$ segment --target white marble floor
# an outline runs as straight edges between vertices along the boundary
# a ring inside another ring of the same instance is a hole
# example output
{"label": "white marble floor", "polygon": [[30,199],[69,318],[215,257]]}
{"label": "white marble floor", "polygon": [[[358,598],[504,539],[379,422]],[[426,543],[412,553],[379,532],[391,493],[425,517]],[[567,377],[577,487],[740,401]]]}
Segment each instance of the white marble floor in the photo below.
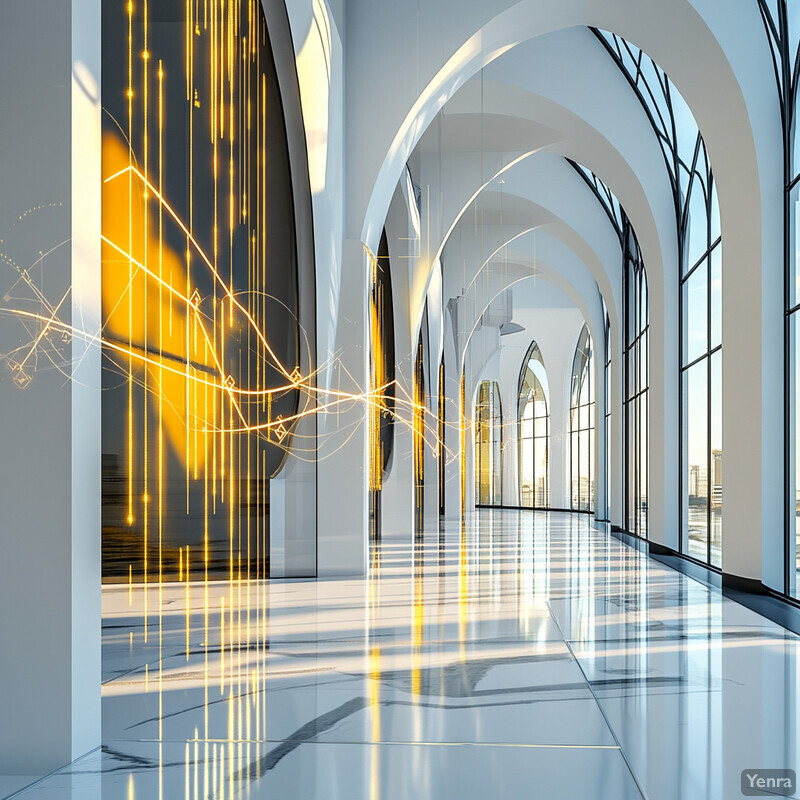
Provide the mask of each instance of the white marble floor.
{"label": "white marble floor", "polygon": [[271,798],[374,800],[569,798],[725,800],[739,796],[742,769],[798,768],[800,638],[591,526],[588,516],[537,512],[481,511],[467,524],[425,534],[420,543],[385,541],[368,579],[174,585],[104,589],[104,747],[18,795],[24,800]]}

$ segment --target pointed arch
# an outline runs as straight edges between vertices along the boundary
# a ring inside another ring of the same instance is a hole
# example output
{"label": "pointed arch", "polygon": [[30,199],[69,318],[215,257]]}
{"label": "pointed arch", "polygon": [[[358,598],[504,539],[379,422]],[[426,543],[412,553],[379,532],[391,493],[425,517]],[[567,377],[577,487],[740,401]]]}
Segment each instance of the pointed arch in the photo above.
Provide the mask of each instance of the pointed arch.
{"label": "pointed arch", "polygon": [[595,394],[593,370],[593,343],[588,328],[585,323],[578,338],[572,366],[570,389],[570,458],[571,506],[574,511],[594,511]]}
{"label": "pointed arch", "polygon": [[482,381],[479,387],[475,413],[475,455],[476,505],[501,505],[502,499],[502,411],[499,387],[497,381]]}
{"label": "pointed arch", "polygon": [[519,429],[519,504],[524,507],[545,508],[549,506],[549,468],[550,424],[549,389],[545,365],[538,343],[533,340],[522,362],[518,386],[518,400],[517,417]]}

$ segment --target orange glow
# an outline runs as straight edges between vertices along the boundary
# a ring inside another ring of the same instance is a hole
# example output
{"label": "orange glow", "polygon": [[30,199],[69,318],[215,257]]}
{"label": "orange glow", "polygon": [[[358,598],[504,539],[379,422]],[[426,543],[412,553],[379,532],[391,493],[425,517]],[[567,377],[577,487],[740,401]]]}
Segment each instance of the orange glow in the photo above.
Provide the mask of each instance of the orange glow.
{"label": "orange glow", "polygon": [[[163,423],[167,439],[186,467],[197,461],[203,467],[206,453],[187,432],[186,417],[192,421],[190,427],[205,433],[213,429],[213,420],[203,413],[187,409],[187,383],[195,373],[213,374],[214,365],[211,357],[195,356],[199,326],[187,326],[188,309],[163,292],[157,279],[134,264],[133,275],[129,282],[129,260],[121,254],[127,251],[134,262],[160,264],[160,273],[172,276],[173,286],[185,286],[187,281],[187,272],[181,257],[161,241],[155,233],[159,229],[152,219],[147,225],[147,215],[152,215],[141,192],[134,192],[129,206],[128,181],[104,181],[102,191],[103,238],[102,253],[102,296],[105,338],[120,343],[130,342],[134,354],[148,359],[138,370],[140,380],[146,371],[151,401],[161,397]],[[106,134],[103,140],[103,169],[106,177],[128,167],[129,161],[128,149],[116,135]],[[173,325],[160,327],[160,321],[171,313]],[[123,371],[127,369],[127,360],[120,352],[119,366]],[[157,352],[160,335],[161,353]]]}

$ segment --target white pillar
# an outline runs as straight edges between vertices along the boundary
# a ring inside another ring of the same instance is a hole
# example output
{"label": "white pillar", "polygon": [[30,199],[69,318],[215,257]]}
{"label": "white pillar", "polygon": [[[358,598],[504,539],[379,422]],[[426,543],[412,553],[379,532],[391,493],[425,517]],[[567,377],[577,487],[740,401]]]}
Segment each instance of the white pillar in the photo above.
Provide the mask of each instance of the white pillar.
{"label": "white pillar", "polygon": [[[318,465],[318,576],[364,575],[367,567],[368,479],[368,460],[366,428],[366,404],[355,399],[319,417],[320,457]],[[366,337],[367,263],[361,242],[347,238],[344,243],[341,292],[335,352],[341,361],[341,367],[335,363],[319,378],[333,390],[355,393],[368,389]],[[330,354],[320,353],[319,363],[330,362]]]}
{"label": "white pillar", "polygon": [[[0,29],[0,96],[5,113],[0,118],[0,239],[3,252],[27,273],[19,274],[6,261],[0,269],[2,307],[46,314],[48,305],[35,302],[35,286],[54,307],[65,298],[48,333],[17,373],[5,369],[0,384],[0,405],[4,422],[3,457],[0,461],[3,556],[0,560],[0,684],[0,775],[43,775],[100,745],[100,417],[100,351],[81,331],[97,336],[100,328],[100,0],[7,0]],[[14,350],[43,332],[43,324],[29,321],[27,333],[17,316],[4,315],[0,323],[0,350],[19,365],[31,349]],[[43,351],[52,352],[63,373],[51,365]],[[58,322],[77,328],[70,339]]]}

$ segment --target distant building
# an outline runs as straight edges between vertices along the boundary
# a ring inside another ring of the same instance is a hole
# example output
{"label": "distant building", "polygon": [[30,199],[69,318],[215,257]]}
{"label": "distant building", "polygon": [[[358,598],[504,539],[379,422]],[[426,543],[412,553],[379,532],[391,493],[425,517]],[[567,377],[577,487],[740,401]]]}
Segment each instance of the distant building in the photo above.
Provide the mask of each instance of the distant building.
{"label": "distant building", "polygon": [[712,487],[711,500],[713,508],[720,508],[722,504],[722,449],[714,449],[711,454],[712,458],[712,480],[711,485]]}

